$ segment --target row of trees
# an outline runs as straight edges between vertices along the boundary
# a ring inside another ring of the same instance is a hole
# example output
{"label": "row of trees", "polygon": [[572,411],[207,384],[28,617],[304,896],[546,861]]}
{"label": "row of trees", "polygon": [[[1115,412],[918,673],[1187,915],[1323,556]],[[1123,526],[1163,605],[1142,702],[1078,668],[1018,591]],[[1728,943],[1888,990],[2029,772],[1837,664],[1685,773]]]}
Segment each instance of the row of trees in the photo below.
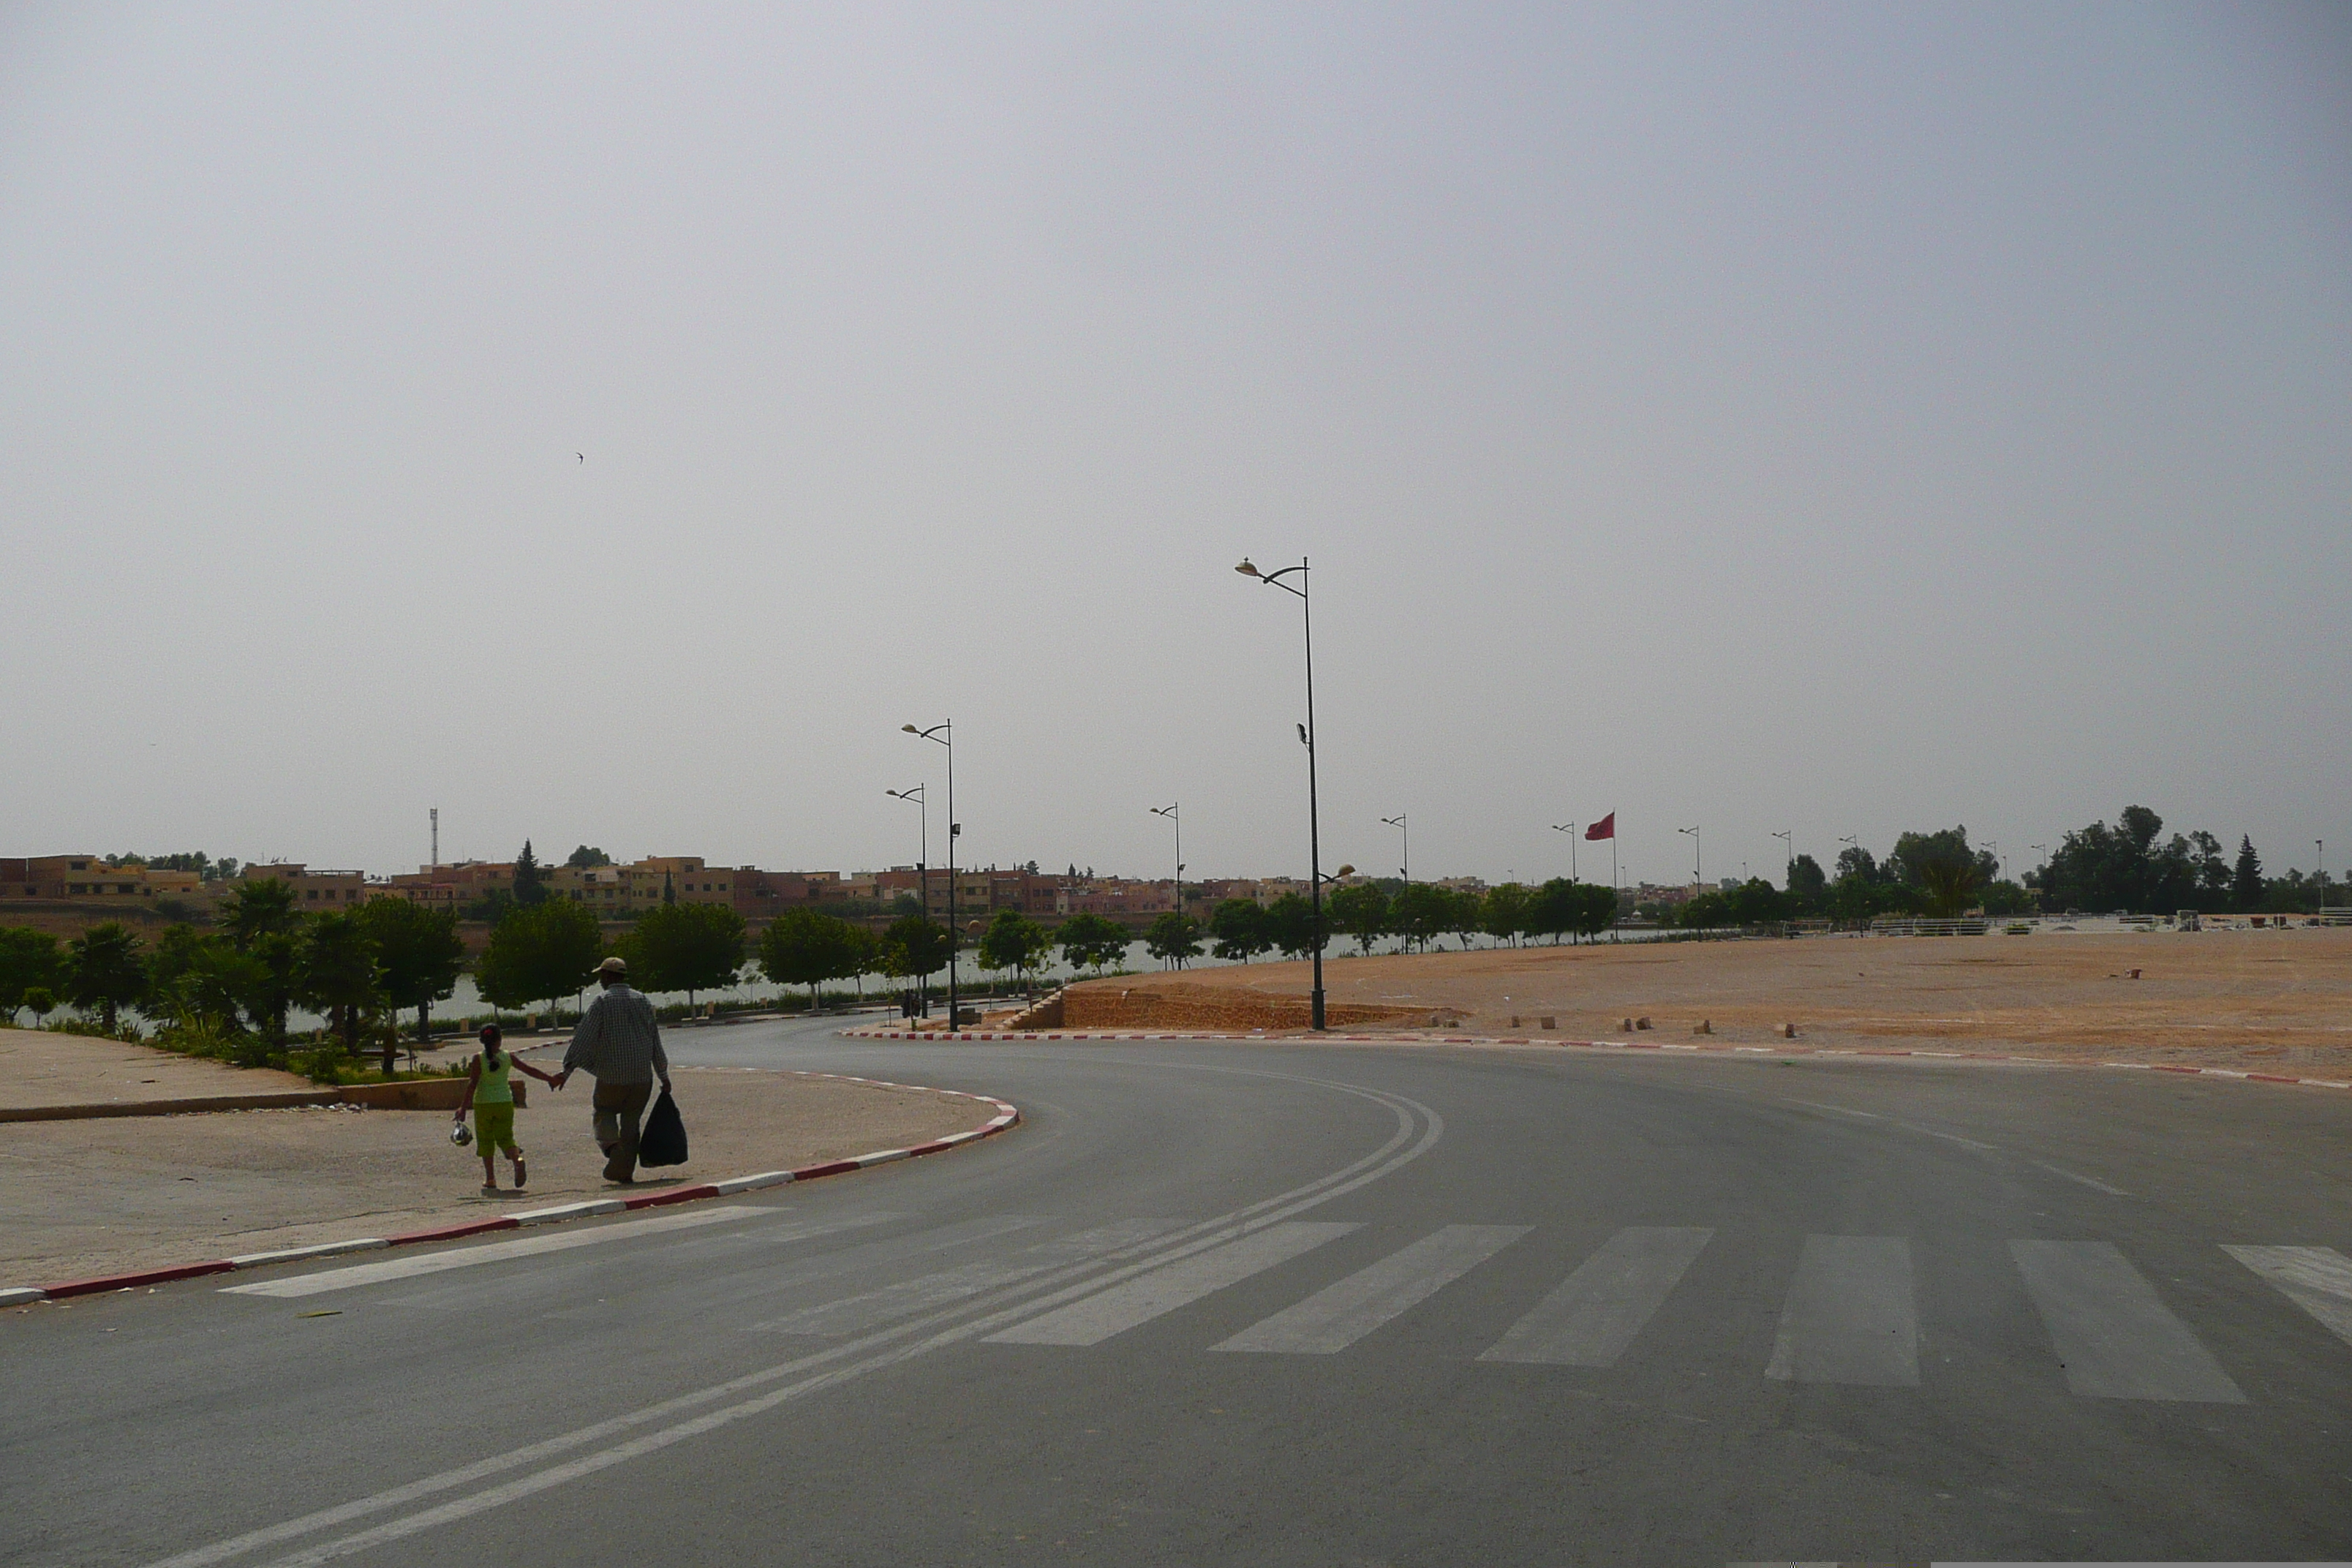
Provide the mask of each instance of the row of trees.
{"label": "row of trees", "polygon": [[2326,906],[2342,889],[2319,872],[2309,878],[2294,869],[2283,878],[2267,877],[2250,836],[2243,836],[2234,858],[2226,855],[2221,839],[2204,830],[2162,838],[2163,820],[2155,811],[2137,804],[2122,810],[2113,826],[2102,820],[2066,833],[2041,872],[2029,878],[2050,908],[2162,913],[2194,908],[2201,912],[2281,912],[2311,910]]}
{"label": "row of trees", "polygon": [[387,1008],[418,1008],[420,1031],[429,1026],[430,1004],[451,995],[465,956],[454,917],[398,900],[377,900],[352,910],[313,915],[299,910],[286,882],[273,879],[242,883],[220,904],[215,932],[175,923],[152,947],[118,921],[97,924],[68,943],[27,927],[0,930],[0,1005],[11,1017],[28,1008],[39,1018],[63,1001],[92,1015],[109,1034],[118,1031],[125,1010],[220,1041],[241,1061],[284,1063],[288,1049],[288,1016],[299,1005],[328,1016],[346,1050],[356,1050],[364,1018]]}

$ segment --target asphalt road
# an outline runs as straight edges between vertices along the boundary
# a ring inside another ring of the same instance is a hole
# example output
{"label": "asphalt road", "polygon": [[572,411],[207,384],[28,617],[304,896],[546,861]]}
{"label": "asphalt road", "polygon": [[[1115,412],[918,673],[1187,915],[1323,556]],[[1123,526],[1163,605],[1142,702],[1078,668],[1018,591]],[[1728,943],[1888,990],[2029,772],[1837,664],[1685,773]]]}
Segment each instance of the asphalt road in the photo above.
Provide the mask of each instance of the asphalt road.
{"label": "asphalt road", "polygon": [[949,1045],[845,1041],[811,1026],[748,1026],[675,1036],[680,1060],[824,1068],[1004,1095],[1027,1123],[977,1148],[767,1194],[431,1251],[364,1255],[0,1315],[0,1562],[11,1563],[948,1563],[1013,1562],[1391,1563],[2352,1557],[2352,1095],[2110,1073],[1895,1061],[1213,1043]]}

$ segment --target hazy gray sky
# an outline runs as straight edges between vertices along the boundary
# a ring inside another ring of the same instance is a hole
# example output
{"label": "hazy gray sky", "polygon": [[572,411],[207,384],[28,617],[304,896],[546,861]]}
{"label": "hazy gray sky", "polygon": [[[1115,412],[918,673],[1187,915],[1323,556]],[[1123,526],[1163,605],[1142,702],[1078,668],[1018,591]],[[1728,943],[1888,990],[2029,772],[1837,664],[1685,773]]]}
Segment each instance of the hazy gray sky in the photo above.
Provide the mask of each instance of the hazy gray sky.
{"label": "hazy gray sky", "polygon": [[1415,874],[1563,872],[1567,823],[1617,810],[1630,876],[1686,878],[1697,823],[1710,878],[1804,851],[1960,822],[2011,857],[2132,802],[2259,847],[2272,865],[2351,864],[2352,30],[2344,9],[2242,6],[602,7],[569,5],[14,5],[0,14],[0,513],[5,853],[179,848],[400,870],[425,858],[425,808],[442,807],[444,858],[573,846],[814,868],[911,861],[915,814],[881,793],[943,775],[901,723],[954,718],[965,858],[1166,873],[1168,833],[1146,807],[1180,799],[1192,875],[1305,870],[1297,605],[1230,570],[1314,556],[1325,860],[1390,870],[1407,811]]}

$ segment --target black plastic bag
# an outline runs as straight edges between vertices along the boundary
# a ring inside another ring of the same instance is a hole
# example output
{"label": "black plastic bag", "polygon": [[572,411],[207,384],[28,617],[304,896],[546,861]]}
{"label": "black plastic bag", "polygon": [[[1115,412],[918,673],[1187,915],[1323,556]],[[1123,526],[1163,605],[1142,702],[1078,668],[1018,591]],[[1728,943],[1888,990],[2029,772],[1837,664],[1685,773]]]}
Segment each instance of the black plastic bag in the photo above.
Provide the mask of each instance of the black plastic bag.
{"label": "black plastic bag", "polygon": [[639,1141],[638,1162],[644,1167],[671,1166],[685,1163],[688,1156],[688,1136],[670,1090],[665,1087],[648,1113]]}

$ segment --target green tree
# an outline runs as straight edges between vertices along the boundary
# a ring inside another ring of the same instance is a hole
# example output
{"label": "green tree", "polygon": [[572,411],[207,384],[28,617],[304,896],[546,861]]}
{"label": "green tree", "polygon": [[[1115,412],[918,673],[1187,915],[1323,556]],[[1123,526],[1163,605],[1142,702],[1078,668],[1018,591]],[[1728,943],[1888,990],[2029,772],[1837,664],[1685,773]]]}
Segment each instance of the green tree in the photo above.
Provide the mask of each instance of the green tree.
{"label": "green tree", "polygon": [[512,895],[517,907],[529,908],[545,901],[549,897],[530,841],[527,839],[514,863]]}
{"label": "green tree", "polygon": [[1979,903],[1988,917],[2002,917],[2030,914],[2036,910],[2038,904],[2034,895],[2028,889],[2013,880],[1999,879],[1982,888],[1978,894]]}
{"label": "green tree", "polygon": [[533,1002],[549,1001],[579,991],[602,955],[604,944],[594,914],[582,903],[565,900],[548,901],[529,909],[516,909],[493,930],[477,970],[477,987],[494,1007],[520,1009]]}
{"label": "green tree", "polygon": [[1788,918],[1787,896],[1762,878],[1753,878],[1728,889],[1723,894],[1729,921],[1744,928],[1775,924]]}
{"label": "green tree", "polygon": [[641,914],[625,943],[635,984],[645,991],[687,991],[690,1006],[698,990],[720,988],[733,983],[743,965],[746,933],[745,921],[730,907],[718,904],[687,903],[666,905]]}
{"label": "green tree", "polygon": [[1787,891],[1792,912],[1799,915],[1815,914],[1825,907],[1828,882],[1822,868],[1811,854],[1800,854],[1789,862],[1787,876]]}
{"label": "green tree", "polygon": [[325,913],[310,922],[303,938],[299,982],[300,1000],[307,1005],[322,1010],[331,1017],[347,1052],[357,1054],[360,1015],[383,1002],[382,973],[374,939],[355,910]]}
{"label": "green tree", "polygon": [[142,942],[120,922],[109,921],[92,927],[68,943],[65,963],[65,989],[68,999],[84,1010],[97,1010],[102,1026],[110,1034],[117,1029],[120,1009],[135,1005],[145,994],[146,975],[139,952]]}
{"label": "green tree", "polygon": [[1055,940],[1038,922],[1020,911],[1008,909],[997,911],[979,943],[978,953],[983,964],[993,971],[1016,971],[1026,976],[1052,949]]}
{"label": "green tree", "polygon": [[1201,921],[1191,916],[1170,910],[1157,917],[1147,930],[1144,939],[1148,952],[1181,971],[1186,961],[1200,954]]}
{"label": "green tree", "polygon": [[951,947],[946,930],[919,914],[908,914],[893,921],[883,934],[881,952],[884,973],[895,976],[921,979],[945,967]]}
{"label": "green tree", "polygon": [[866,958],[858,930],[839,918],[807,908],[791,909],[772,920],[761,935],[758,948],[760,965],[770,980],[781,985],[805,984],[809,989],[811,1013],[818,1006],[820,984],[860,973]]}
{"label": "green tree", "polygon": [[1618,918],[1620,900],[1616,888],[1580,883],[1580,903],[1577,929],[1580,934],[1591,939],[1612,928]]}
{"label": "green tree", "polygon": [[1480,927],[1486,934],[1517,946],[1528,929],[1530,899],[1527,888],[1515,882],[1507,882],[1488,889],[1482,903]]}
{"label": "green tree", "polygon": [[1336,888],[1328,899],[1328,914],[1334,929],[1348,933],[1357,941],[1361,954],[1368,955],[1373,943],[1389,931],[1389,899],[1381,888],[1368,881]]}
{"label": "green tree", "polygon": [[2248,836],[2242,836],[2242,846],[2236,858],[2231,885],[2231,907],[2240,911],[2259,911],[2264,907],[2264,881],[2261,860]]}
{"label": "green tree", "polygon": [[1129,941],[1127,931],[1098,913],[1083,912],[1066,919],[1055,933],[1063,959],[1074,968],[1086,968],[1099,971],[1109,966],[1123,955]]}
{"label": "green tree", "polygon": [[203,1021],[242,1034],[241,1012],[246,999],[262,992],[267,975],[260,961],[220,938],[202,933],[186,925],[168,927],[147,957],[148,999],[144,1008],[151,1016],[170,1017],[175,1022]]}
{"label": "green tree", "polygon": [[1409,883],[1402,887],[1391,902],[1390,920],[1392,930],[1423,952],[1446,927],[1448,899],[1447,890],[1432,883]]}
{"label": "green tree", "polygon": [[26,989],[21,997],[21,1006],[33,1014],[36,1029],[40,1027],[47,1015],[56,1009],[58,1002],[53,991],[48,986],[36,985]]}
{"label": "green tree", "polygon": [[26,1005],[26,994],[36,988],[55,989],[61,980],[62,956],[57,937],[30,927],[0,927],[0,1015],[10,1018]]}
{"label": "green tree", "polygon": [[576,847],[567,858],[565,865],[576,868],[587,868],[609,866],[613,863],[610,857],[602,849],[582,844]]}
{"label": "green tree", "polygon": [[1930,911],[1948,920],[1962,913],[1972,904],[1979,881],[1978,868],[1970,861],[1959,859],[1936,859],[1920,867],[1920,882],[1926,891]]}
{"label": "green tree", "polygon": [[1528,928],[1534,934],[1549,934],[1556,946],[1561,935],[1579,931],[1584,900],[1577,885],[1563,878],[1555,878],[1545,882],[1531,894],[1528,910]]}
{"label": "green tree", "polygon": [[1294,959],[1306,957],[1324,944],[1328,925],[1328,910],[1325,916],[1325,932],[1318,932],[1313,904],[1308,899],[1296,892],[1285,892],[1265,910],[1265,931],[1270,945]]}
{"label": "green tree", "polygon": [[1460,940],[1464,951],[1470,951],[1475,935],[1484,930],[1485,898],[1479,891],[1466,888],[1444,889],[1447,897],[1448,910],[1443,927]]}
{"label": "green tree", "polygon": [[246,879],[220,903],[219,924],[232,944],[241,951],[250,951],[256,942],[268,935],[291,935],[299,929],[302,917],[294,903],[292,888],[279,877]]}
{"label": "green tree", "polygon": [[1732,922],[1728,901],[1722,892],[1716,890],[1698,894],[1685,901],[1676,912],[1675,923],[1686,930],[1700,931],[1721,928]]}
{"label": "green tree", "polygon": [[1234,898],[1221,901],[1212,912],[1209,922],[1215,957],[1227,962],[1248,963],[1253,957],[1268,950],[1273,944],[1267,932],[1265,909],[1252,899]]}
{"label": "green tree", "polygon": [[[385,997],[394,1009],[415,1008],[418,1041],[430,1041],[430,1005],[453,995],[466,956],[456,911],[433,910],[402,897],[374,898],[358,909],[357,917],[375,944]],[[393,1070],[396,1047],[389,1038],[383,1042],[383,1066],[387,1074]]]}

